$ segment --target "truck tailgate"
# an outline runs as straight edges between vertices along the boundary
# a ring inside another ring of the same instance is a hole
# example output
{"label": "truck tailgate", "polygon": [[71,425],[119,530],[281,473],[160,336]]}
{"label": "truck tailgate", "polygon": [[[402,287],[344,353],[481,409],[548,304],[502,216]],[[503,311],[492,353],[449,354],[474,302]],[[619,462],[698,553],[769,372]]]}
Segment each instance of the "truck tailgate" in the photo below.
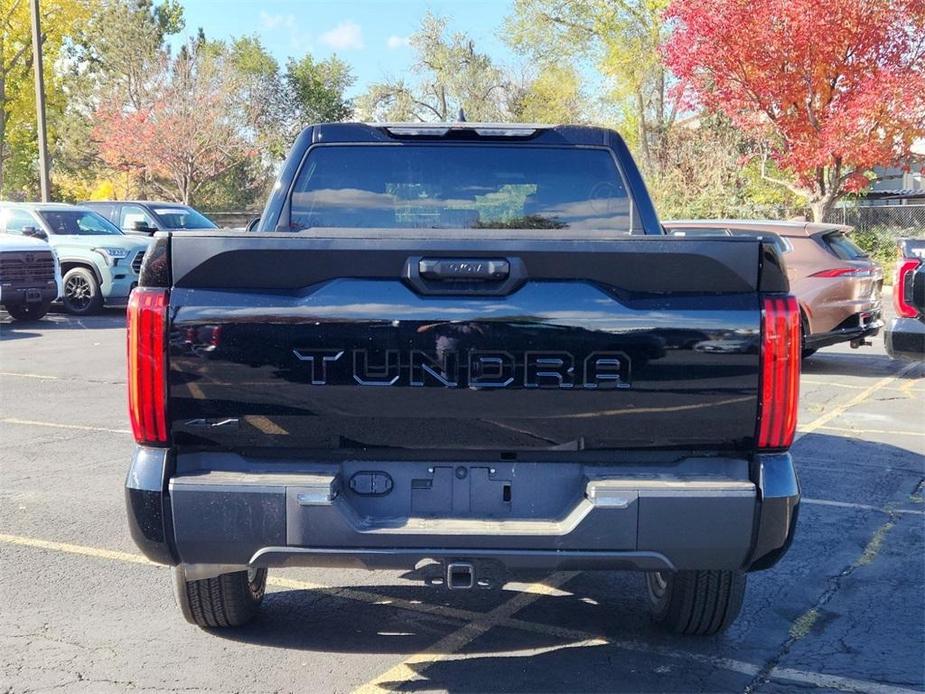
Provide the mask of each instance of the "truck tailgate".
{"label": "truck tailgate", "polygon": [[750,238],[706,239],[667,237],[592,238],[511,233],[476,236],[474,230],[374,234],[364,228],[361,236],[327,229],[298,234],[184,233],[170,237],[171,276],[168,393],[168,414],[173,442],[182,447],[237,449],[283,448],[388,458],[401,449],[465,451],[582,450],[634,448],[726,449],[752,447],[758,406],[760,319],[758,291],[763,246]]}

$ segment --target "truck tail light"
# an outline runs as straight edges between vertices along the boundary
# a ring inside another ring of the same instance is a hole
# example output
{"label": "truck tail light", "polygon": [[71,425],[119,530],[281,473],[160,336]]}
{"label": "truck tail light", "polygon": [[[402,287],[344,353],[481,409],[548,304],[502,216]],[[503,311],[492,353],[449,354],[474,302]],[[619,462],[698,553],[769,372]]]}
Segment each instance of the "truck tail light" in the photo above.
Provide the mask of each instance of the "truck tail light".
{"label": "truck tail light", "polygon": [[757,444],[760,449],[785,449],[792,444],[796,426],[801,356],[801,323],[799,307],[795,298],[791,296],[770,296],[763,298],[761,336],[761,362],[762,366]]}
{"label": "truck tail light", "polygon": [[914,318],[918,315],[918,311],[914,305],[910,302],[911,285],[912,285],[911,277],[917,268],[920,262],[918,259],[905,259],[898,262],[896,266],[896,274],[893,292],[893,299],[894,307],[898,316],[906,318]]}
{"label": "truck tail light", "polygon": [[137,288],[132,291],[128,304],[127,319],[128,386],[130,420],[134,437],[139,444],[152,445],[162,445],[167,443],[166,401],[166,336],[168,293],[166,289],[146,288]]}

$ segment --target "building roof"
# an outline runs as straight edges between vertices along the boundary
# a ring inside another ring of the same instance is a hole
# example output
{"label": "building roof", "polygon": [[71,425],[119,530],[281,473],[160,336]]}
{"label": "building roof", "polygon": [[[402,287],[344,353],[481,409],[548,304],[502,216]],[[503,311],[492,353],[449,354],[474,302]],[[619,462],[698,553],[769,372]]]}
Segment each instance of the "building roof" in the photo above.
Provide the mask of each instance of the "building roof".
{"label": "building roof", "polygon": [[874,190],[870,191],[864,195],[864,199],[899,198],[925,198],[925,189],[885,189],[881,190]]}

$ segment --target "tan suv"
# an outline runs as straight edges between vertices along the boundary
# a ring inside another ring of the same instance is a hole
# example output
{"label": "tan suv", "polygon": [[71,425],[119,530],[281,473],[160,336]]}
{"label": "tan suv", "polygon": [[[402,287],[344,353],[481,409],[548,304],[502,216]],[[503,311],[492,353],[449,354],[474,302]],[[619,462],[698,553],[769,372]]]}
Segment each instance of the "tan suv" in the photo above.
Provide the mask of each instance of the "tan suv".
{"label": "tan suv", "polygon": [[882,269],[848,238],[853,227],[843,225],[800,222],[735,220],[711,220],[679,221],[662,222],[667,232],[673,235],[741,235],[768,236],[783,254],[792,291],[799,300],[804,326],[803,356],[807,357],[820,348],[841,342],[850,342],[852,347],[861,346],[867,337],[876,335],[882,326],[881,307]]}

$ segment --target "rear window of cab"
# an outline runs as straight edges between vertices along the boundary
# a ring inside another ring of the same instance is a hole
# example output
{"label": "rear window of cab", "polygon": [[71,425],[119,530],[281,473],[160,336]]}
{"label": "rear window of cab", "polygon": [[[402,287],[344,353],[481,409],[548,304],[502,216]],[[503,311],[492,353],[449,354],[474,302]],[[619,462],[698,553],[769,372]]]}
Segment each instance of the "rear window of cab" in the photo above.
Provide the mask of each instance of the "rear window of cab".
{"label": "rear window of cab", "polygon": [[620,234],[643,233],[634,205],[612,153],[602,148],[486,145],[343,145],[313,146],[295,182],[291,199],[291,227],[296,230],[323,227],[355,228],[494,229],[566,229]]}

